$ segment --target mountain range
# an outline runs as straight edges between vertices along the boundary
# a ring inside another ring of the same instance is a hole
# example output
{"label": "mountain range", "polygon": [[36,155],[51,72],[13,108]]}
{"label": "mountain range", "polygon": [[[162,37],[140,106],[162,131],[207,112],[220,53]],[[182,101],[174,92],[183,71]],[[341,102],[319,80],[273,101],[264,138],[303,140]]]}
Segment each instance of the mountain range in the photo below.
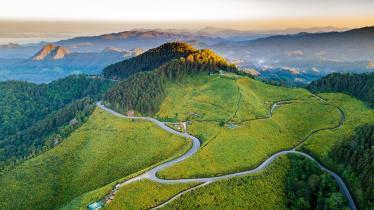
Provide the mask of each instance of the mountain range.
{"label": "mountain range", "polygon": [[[213,50],[230,61],[235,63],[242,69],[251,71],[268,80],[278,80],[282,81],[306,83],[332,72],[362,72],[373,71],[374,49],[374,27],[366,27],[345,31],[331,27],[306,29],[314,33],[306,32],[291,34],[287,33],[298,31],[302,29],[288,29],[283,31],[284,35],[271,35],[280,31],[265,31],[261,33],[252,34],[252,32],[207,27],[199,30],[178,30],[174,29],[164,30],[157,29],[151,30],[141,29],[101,35],[97,36],[77,37],[48,44],[44,43],[24,45],[12,44],[0,46],[0,58],[6,58],[0,60],[0,73],[3,79],[24,79],[36,82],[47,82],[70,73],[98,73],[107,65],[120,61],[123,57],[128,58],[141,53],[142,49],[147,50],[167,42],[184,41],[199,49],[208,48]],[[42,72],[47,79],[35,79],[33,73]],[[328,30],[340,30],[332,32],[323,32]],[[295,69],[291,72],[287,69]]]}

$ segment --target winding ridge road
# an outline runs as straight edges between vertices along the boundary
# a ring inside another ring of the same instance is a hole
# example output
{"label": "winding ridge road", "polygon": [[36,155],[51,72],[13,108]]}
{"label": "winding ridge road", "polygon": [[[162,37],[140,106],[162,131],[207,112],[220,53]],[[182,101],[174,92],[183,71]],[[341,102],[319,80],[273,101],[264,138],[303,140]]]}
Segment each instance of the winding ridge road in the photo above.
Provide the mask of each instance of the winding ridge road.
{"label": "winding ridge road", "polygon": [[[161,179],[157,177],[157,172],[158,172],[184,160],[196,153],[200,147],[200,142],[197,138],[186,133],[182,133],[172,129],[163,123],[153,118],[147,117],[134,117],[126,116],[104,106],[101,102],[97,102],[97,106],[106,111],[118,117],[129,119],[138,119],[151,121],[166,131],[192,140],[192,146],[189,151],[177,158],[161,164],[153,168],[138,176],[116,185],[109,195],[105,196],[105,202],[113,198],[118,189],[127,184],[142,179],[149,179],[156,182],[168,184],[179,183],[201,182],[201,184],[179,193],[174,196],[167,201],[151,209],[158,209],[178,198],[183,194],[211,183],[215,181],[256,173],[264,169],[274,160],[279,156],[291,153],[301,155],[317,163],[320,168],[334,177],[339,185],[342,192],[347,199],[350,207],[353,210],[357,209],[353,199],[351,196],[349,191],[343,180],[339,176],[322,165],[310,155],[296,150],[304,142],[314,134],[322,130],[327,130],[325,129],[333,130],[342,126],[345,118],[343,111],[337,107],[342,115],[339,123],[337,126],[330,128],[325,128],[313,131],[298,145],[291,150],[281,151],[274,154],[267,159],[258,166],[256,168],[246,171],[219,176],[214,177],[202,178],[178,179],[168,180],[170,179]],[[273,104],[266,119],[270,119],[274,110],[285,101],[281,101]],[[321,100],[324,101],[321,97],[316,96]]]}

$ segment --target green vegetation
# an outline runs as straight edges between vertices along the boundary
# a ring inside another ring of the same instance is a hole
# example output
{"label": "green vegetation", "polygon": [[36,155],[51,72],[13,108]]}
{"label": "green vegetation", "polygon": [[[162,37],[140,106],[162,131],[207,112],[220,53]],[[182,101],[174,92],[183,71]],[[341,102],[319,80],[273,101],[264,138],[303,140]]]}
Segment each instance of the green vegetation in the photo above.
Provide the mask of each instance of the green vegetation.
{"label": "green vegetation", "polygon": [[313,92],[342,92],[356,97],[360,99],[369,103],[371,107],[374,107],[374,72],[370,73],[365,73],[361,74],[351,73],[336,73],[330,74],[318,80],[312,82],[307,88]]}
{"label": "green vegetation", "polygon": [[66,125],[75,117],[79,118],[83,115],[87,116],[90,112],[86,105],[93,103],[86,99],[73,105],[72,103],[87,97],[97,100],[111,83],[106,80],[96,79],[81,75],[79,76],[72,76],[55,81],[49,84],[38,85],[26,82],[14,81],[0,82],[0,167],[7,165],[21,158],[26,157],[38,151],[46,146],[46,137],[50,135],[59,128]]}
{"label": "green vegetation", "polygon": [[[190,188],[194,186],[194,183],[182,184],[163,184],[157,183],[147,180],[141,180],[136,182],[131,183],[125,186],[118,191],[115,198],[105,209],[111,209],[115,210],[126,209],[135,209],[139,210],[144,209],[148,209],[156,206],[166,201],[171,197],[176,194],[182,191]],[[139,202],[139,198],[141,198],[141,202]]]}
{"label": "green vegetation", "polygon": [[[164,64],[158,68],[150,72],[142,72],[129,77],[127,80],[122,81],[111,88],[105,95],[105,101],[107,105],[121,112],[126,112],[129,110],[134,110],[142,113],[149,114],[157,112],[161,103],[165,97],[165,85],[166,81],[183,82],[187,75],[203,72],[206,74],[214,72],[216,73],[220,70],[236,71],[236,67],[227,63],[224,59],[220,57],[210,50],[195,50],[184,57],[179,58],[181,59],[175,59]],[[167,45],[170,49],[171,52],[173,45]]]}
{"label": "green vegetation", "polygon": [[15,156],[21,156],[25,154],[30,155],[23,158],[12,158],[2,162],[0,166],[1,166],[3,170],[9,170],[23,161],[55,146],[60,143],[72,132],[85,122],[96,106],[93,100],[89,98],[85,98],[73,102],[54,113],[48,115],[43,119],[37,122],[28,128],[4,139],[0,143],[0,156],[5,157],[10,157],[15,154]]}
{"label": "green vegetation", "polygon": [[360,204],[362,208],[369,209],[374,207],[374,158],[373,160],[374,152],[373,148],[374,146],[374,124],[370,125],[365,125],[357,128],[352,136],[349,137],[339,144],[335,145],[329,155],[338,165],[338,169],[352,184]]}
{"label": "green vegetation", "polygon": [[348,209],[344,196],[340,192],[338,186],[333,178],[324,172],[313,162],[305,158],[294,155],[280,156],[267,168],[263,171],[257,174],[215,182],[206,186],[187,193],[176,200],[167,205],[165,209]]}
{"label": "green vegetation", "polygon": [[[327,127],[333,127],[338,124],[340,117],[339,111],[333,106],[325,104],[302,89],[291,89],[271,86],[246,77],[235,80],[214,76],[190,77],[186,83],[171,84],[167,89],[167,96],[161,106],[160,110],[156,115],[162,117],[178,116],[179,121],[189,121],[188,132],[202,140],[202,147],[198,152],[188,159],[160,172],[160,177],[169,178],[208,177],[246,170],[255,167],[274,153],[278,151],[292,148],[302,142],[311,131]],[[271,119],[267,119],[269,110],[273,102],[287,100],[275,110]]]}
{"label": "green vegetation", "polygon": [[282,156],[277,159],[267,168],[263,171],[257,174],[229,179],[215,182],[187,193],[183,195],[179,198],[167,205],[166,205],[165,209],[286,209],[286,196],[285,191],[287,175],[290,168],[290,161],[286,156]]}
{"label": "green vegetation", "polygon": [[352,173],[343,173],[344,168],[349,166],[345,162],[344,166],[338,164],[333,156],[332,152],[335,146],[338,145],[346,139],[353,135],[355,128],[369,123],[373,123],[374,115],[374,110],[367,107],[363,102],[344,94],[332,93],[319,94],[330,103],[340,107],[344,111],[346,119],[342,127],[332,131],[328,130],[322,131],[312,136],[301,149],[311,154],[334,171],[339,173],[347,182],[348,186],[359,206],[363,207],[369,205],[365,200],[364,195],[365,194],[359,183],[362,182],[367,182],[367,180],[359,181],[359,176]]}
{"label": "green vegetation", "polygon": [[185,43],[177,42],[172,43],[167,43],[160,46],[156,48],[149,50],[144,53],[140,55],[117,63],[110,65],[103,70],[103,74],[106,78],[119,79],[124,79],[136,73],[146,71],[151,71],[170,61],[174,59],[178,59],[187,55],[195,50],[189,45]]}
{"label": "green vegetation", "polygon": [[340,191],[339,187],[334,178],[328,174],[323,172],[316,163],[311,161],[308,159],[290,153],[290,164],[291,166],[287,176],[285,192],[287,197],[287,209],[292,209],[296,210],[303,209],[327,209],[334,210],[349,209],[346,198],[344,196]]}
{"label": "green vegetation", "polygon": [[35,209],[50,209],[60,207],[73,199],[91,191],[104,186],[122,177],[135,173],[160,162],[174,155],[185,151],[188,147],[188,141],[168,133],[150,122],[118,118],[97,108],[85,124],[72,133],[67,139],[57,146],[36,157],[26,161],[12,170],[1,175],[0,184],[0,201],[2,209],[27,209],[31,207]]}

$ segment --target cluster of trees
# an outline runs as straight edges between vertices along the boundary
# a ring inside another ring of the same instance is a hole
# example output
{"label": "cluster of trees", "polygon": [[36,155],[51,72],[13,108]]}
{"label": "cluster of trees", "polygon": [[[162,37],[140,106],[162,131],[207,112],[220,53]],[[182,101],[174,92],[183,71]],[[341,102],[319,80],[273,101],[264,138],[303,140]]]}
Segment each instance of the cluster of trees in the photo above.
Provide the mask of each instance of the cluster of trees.
{"label": "cluster of trees", "polygon": [[347,207],[347,202],[344,196],[340,191],[338,186],[333,177],[325,173],[313,162],[303,157],[294,155],[290,155],[290,159],[291,167],[286,180],[286,189],[287,205],[288,209],[293,209],[297,210],[304,209],[332,209],[339,210]]}
{"label": "cluster of trees", "polygon": [[372,73],[364,73],[360,74],[354,73],[333,73],[326,76],[318,80],[312,82],[307,88],[313,92],[343,92],[358,98],[364,101],[368,102],[371,107],[374,107],[374,72]]}
{"label": "cluster of trees", "polygon": [[[46,141],[48,136],[50,136],[60,128],[67,125],[73,118],[77,117],[75,125],[80,123],[83,118],[89,115],[95,100],[101,97],[105,90],[112,84],[107,80],[80,75],[75,75],[46,84],[36,85],[36,84],[19,81],[14,81],[0,82],[0,167],[2,167],[33,154],[47,145]],[[60,135],[64,136],[69,131],[65,130],[64,132],[60,131]]]}
{"label": "cluster of trees", "polygon": [[165,86],[167,81],[179,82],[182,81],[189,75],[201,72],[210,73],[218,72],[220,70],[235,72],[239,71],[234,65],[230,64],[210,50],[196,50],[185,57],[173,60],[160,66],[159,68],[149,72],[141,72],[131,76],[126,80],[121,81],[111,88],[105,95],[105,102],[111,107],[122,112],[125,112],[129,110],[134,110],[142,113],[151,114],[157,111],[161,103],[165,96]]}
{"label": "cluster of trees", "polygon": [[345,139],[341,144],[337,144],[330,153],[330,157],[339,164],[339,169],[346,179],[348,179],[354,191],[355,198],[359,201],[358,203],[362,209],[370,209],[374,208],[374,137],[374,125],[364,125],[356,129],[354,134],[350,137]]}
{"label": "cluster of trees", "polygon": [[147,71],[151,71],[172,60],[184,57],[192,52],[196,51],[193,47],[185,43],[179,42],[173,42],[164,44],[156,48],[150,50],[138,56],[110,65],[103,70],[104,77],[114,79],[124,79],[135,73],[140,72]]}

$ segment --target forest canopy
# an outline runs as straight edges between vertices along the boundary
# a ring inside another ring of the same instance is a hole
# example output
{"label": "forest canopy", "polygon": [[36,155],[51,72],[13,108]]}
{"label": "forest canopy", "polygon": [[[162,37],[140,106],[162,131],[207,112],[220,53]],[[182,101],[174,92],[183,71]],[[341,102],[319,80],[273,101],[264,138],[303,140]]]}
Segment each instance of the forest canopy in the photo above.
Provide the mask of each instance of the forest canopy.
{"label": "forest canopy", "polygon": [[0,82],[0,167],[11,160],[13,161],[27,156],[35,152],[45,146],[45,138],[59,127],[65,125],[77,115],[88,115],[87,105],[94,104],[94,101],[100,98],[104,92],[112,83],[107,80],[81,75],[75,75],[51,82],[52,83],[38,85],[31,83],[20,81],[12,81]]}
{"label": "forest canopy", "polygon": [[314,81],[307,87],[310,91],[318,93],[319,92],[342,92],[351,95],[368,103],[372,107],[374,107],[374,72],[370,73],[365,73],[361,74],[351,73],[333,73],[326,76],[318,80]]}

